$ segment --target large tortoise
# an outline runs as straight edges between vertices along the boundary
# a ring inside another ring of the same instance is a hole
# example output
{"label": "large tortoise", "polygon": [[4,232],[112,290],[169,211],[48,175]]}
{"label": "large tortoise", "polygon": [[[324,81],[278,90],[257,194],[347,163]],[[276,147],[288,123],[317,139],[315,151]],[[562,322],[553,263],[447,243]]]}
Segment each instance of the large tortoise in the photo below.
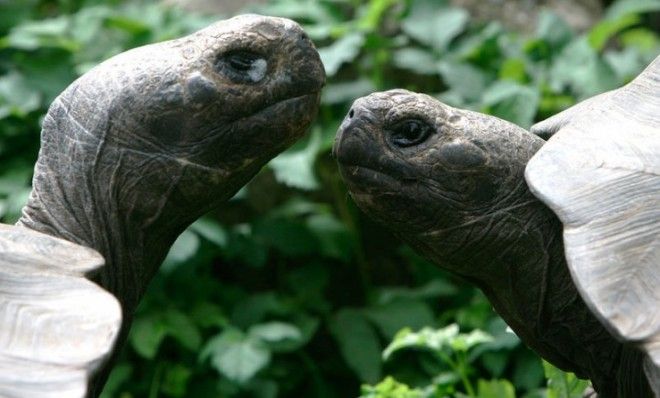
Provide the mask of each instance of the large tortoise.
{"label": "large tortoise", "polygon": [[42,144],[35,169],[32,193],[16,227],[0,224],[0,397],[73,397],[100,394],[108,366],[87,386],[88,379],[113,351],[113,342],[122,343],[130,326],[132,315],[146,288],[177,236],[198,217],[233,196],[267,161],[298,139],[306,130],[316,113],[325,74],[318,54],[301,28],[291,20],[250,15],[225,20],[185,37],[128,51],[105,61],[70,85],[52,104],[42,126]]}
{"label": "large tortoise", "polygon": [[585,101],[533,127],[532,132],[552,137],[547,141],[499,118],[450,107],[428,96],[399,90],[378,93],[356,100],[338,132],[334,149],[342,174],[357,205],[435,263],[479,285],[498,312],[525,343],[556,366],[590,379],[600,397],[649,397],[660,393],[660,56],[643,73],[626,86]]}

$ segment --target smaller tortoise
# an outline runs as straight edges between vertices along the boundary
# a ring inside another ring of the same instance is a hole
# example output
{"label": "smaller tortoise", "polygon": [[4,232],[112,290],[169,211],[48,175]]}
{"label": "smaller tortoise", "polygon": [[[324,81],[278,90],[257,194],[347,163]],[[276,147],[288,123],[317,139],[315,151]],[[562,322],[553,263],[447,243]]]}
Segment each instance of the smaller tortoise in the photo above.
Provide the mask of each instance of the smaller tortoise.
{"label": "smaller tortoise", "polygon": [[117,352],[129,329],[133,312],[176,237],[201,215],[229,199],[272,158],[303,135],[316,114],[325,77],[319,55],[299,25],[287,19],[246,15],[219,22],[183,38],[133,49],[105,61],[71,84],[52,104],[44,120],[39,157],[35,169],[32,192],[17,226],[0,225],[0,397],[74,397],[99,395],[110,365],[95,373],[111,353]]}
{"label": "smaller tortoise", "polygon": [[600,397],[640,398],[660,395],[660,92],[660,56],[639,76],[623,88],[592,98],[533,127],[531,131],[548,136],[558,132],[547,142],[519,127],[495,117],[449,107],[428,96],[399,90],[378,93],[356,100],[338,132],[333,151],[352,196],[360,208],[429,259],[479,286],[499,313],[525,343],[556,366],[591,380]]}

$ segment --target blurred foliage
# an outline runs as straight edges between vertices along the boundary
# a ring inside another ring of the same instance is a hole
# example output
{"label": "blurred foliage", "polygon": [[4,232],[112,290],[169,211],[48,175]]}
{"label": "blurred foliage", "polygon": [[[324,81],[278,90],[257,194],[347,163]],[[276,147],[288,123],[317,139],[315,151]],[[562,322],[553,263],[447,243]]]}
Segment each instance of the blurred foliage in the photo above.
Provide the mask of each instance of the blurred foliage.
{"label": "blurred foliage", "polygon": [[[106,387],[103,397],[348,397],[360,395],[371,398],[442,397],[577,397],[586,384],[546,364],[520,343],[477,290],[423,260],[357,211],[347,194],[329,152],[334,134],[352,100],[373,91],[399,87],[428,93],[449,104],[493,114],[527,127],[593,94],[624,85],[660,52],[660,37],[645,24],[647,13],[660,11],[660,2],[653,0],[622,0],[613,3],[597,26],[578,34],[550,10],[542,10],[534,35],[511,32],[496,22],[474,22],[466,11],[437,0],[275,0],[255,11],[297,19],[317,44],[329,76],[320,112],[309,136],[278,157],[229,203],[191,226],[178,239],[140,307],[127,346]],[[53,98],[74,79],[98,62],[131,47],[180,36],[222,16],[198,16],[158,4],[112,0],[27,0],[0,2],[0,219],[13,223],[27,197],[32,169],[38,151],[40,122]]]}

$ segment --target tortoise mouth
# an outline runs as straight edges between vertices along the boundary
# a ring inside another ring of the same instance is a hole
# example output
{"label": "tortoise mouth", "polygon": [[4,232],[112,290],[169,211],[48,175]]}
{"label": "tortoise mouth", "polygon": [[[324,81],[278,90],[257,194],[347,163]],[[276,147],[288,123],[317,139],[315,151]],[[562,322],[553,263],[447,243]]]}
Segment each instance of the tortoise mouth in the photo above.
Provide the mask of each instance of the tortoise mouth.
{"label": "tortoise mouth", "polygon": [[401,185],[401,181],[388,173],[368,166],[355,164],[341,164],[339,168],[342,177],[352,192],[369,193],[376,191],[380,193],[384,193],[388,191],[395,191],[397,186]]}
{"label": "tortoise mouth", "polygon": [[[256,152],[244,158],[238,163],[231,161],[231,166],[226,163],[226,155],[231,155],[225,151],[208,149],[211,153],[201,158],[177,158],[178,162],[197,169],[228,175],[240,169],[245,169],[256,161],[262,160],[266,157],[272,157],[304,135],[316,114],[320,98],[320,92],[314,92],[284,99],[266,106],[249,115],[229,121],[224,124],[225,128],[221,129],[214,133],[212,139],[218,139],[223,133],[227,131],[226,126],[232,126],[243,125],[243,127],[230,128],[237,131],[244,130],[251,130],[252,134],[236,134],[235,140],[253,141],[257,135],[269,135],[262,140],[264,141],[272,140],[273,144],[267,151]],[[221,144],[218,142],[214,143],[209,140],[205,147]]]}

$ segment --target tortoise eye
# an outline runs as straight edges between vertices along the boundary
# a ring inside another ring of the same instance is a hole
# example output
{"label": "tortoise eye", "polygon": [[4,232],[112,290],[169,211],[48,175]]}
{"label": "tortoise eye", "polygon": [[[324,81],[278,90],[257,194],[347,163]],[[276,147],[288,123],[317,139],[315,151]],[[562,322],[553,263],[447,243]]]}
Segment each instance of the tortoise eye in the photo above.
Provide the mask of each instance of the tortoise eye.
{"label": "tortoise eye", "polygon": [[216,69],[227,76],[232,80],[239,83],[256,83],[263,79],[266,74],[267,68],[267,61],[260,54],[247,50],[239,50],[226,53],[219,56],[216,65]]}
{"label": "tortoise eye", "polygon": [[406,120],[396,124],[392,129],[390,137],[390,142],[394,145],[400,147],[408,147],[420,144],[426,140],[431,135],[433,128],[424,122],[417,120]]}
{"label": "tortoise eye", "polygon": [[248,71],[252,66],[255,61],[260,58],[257,54],[245,51],[239,51],[237,52],[231,53],[226,56],[226,61],[230,67],[237,71],[242,72]]}

